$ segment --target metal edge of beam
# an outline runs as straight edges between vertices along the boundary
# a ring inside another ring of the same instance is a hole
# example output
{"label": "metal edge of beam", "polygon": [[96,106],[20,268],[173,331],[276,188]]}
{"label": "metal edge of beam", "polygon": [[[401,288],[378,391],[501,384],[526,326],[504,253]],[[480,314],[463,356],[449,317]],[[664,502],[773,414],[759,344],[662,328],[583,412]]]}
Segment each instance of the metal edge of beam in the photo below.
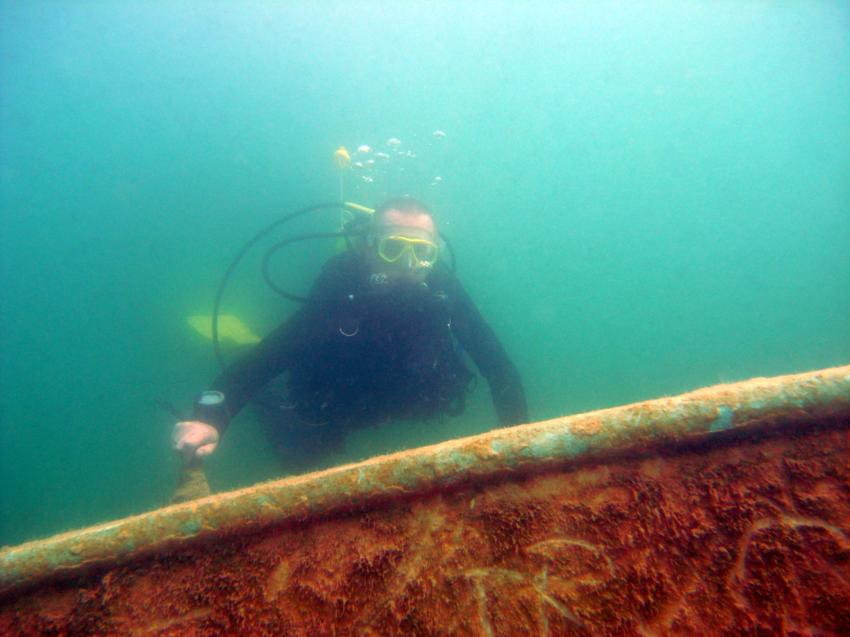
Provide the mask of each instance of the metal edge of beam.
{"label": "metal edge of beam", "polygon": [[285,478],[172,506],[0,550],[0,595],[48,577],[75,574],[90,566],[126,560],[224,533],[257,529],[267,525],[325,515],[385,498],[416,494],[511,472],[521,472],[539,467],[605,458],[632,450],[683,443],[702,436],[774,426],[778,423],[836,420],[850,427],[850,365],[793,375],[756,379],[697,390],[689,393],[513,427],[383,456],[306,475]]}

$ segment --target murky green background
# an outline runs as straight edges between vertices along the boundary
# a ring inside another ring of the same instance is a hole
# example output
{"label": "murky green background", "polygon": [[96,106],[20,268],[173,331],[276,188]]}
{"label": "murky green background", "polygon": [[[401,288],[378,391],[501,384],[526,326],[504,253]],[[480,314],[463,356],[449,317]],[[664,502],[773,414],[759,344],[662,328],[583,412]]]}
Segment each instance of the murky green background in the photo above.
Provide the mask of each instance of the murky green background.
{"label": "murky green background", "polygon": [[[384,167],[345,172],[345,196],[374,206],[384,194],[406,192],[432,203],[458,254],[459,275],[503,340],[522,373],[534,419],[626,403],[720,382],[846,364],[850,352],[850,10],[845,2],[475,3],[235,3],[3,2],[0,6],[0,199],[2,207],[0,306],[0,544],[9,544],[159,506],[172,495],[178,465],[168,445],[173,418],[155,402],[169,400],[184,409],[217,371],[208,341],[189,328],[186,316],[209,312],[215,288],[229,260],[256,230],[295,207],[338,198],[339,181],[330,156],[339,145],[385,150],[391,136],[403,142]],[[489,429],[495,424],[485,383],[481,383],[464,418],[434,424],[402,423],[352,436],[346,454],[316,461],[329,464]],[[223,490],[284,474],[248,411],[232,427],[207,469],[214,488]],[[293,310],[266,288],[258,271],[259,251],[238,271],[224,306],[262,334]],[[305,289],[333,243],[294,249],[277,261],[277,274],[295,289]],[[288,231],[334,229],[333,212],[295,223]]]}

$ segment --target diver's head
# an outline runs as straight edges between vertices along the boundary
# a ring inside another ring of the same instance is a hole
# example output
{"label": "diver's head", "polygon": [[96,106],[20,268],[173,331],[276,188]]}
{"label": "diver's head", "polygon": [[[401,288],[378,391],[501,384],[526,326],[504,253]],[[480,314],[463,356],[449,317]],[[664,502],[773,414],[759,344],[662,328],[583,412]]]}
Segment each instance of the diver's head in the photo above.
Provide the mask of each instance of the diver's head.
{"label": "diver's head", "polygon": [[424,281],[436,262],[439,251],[437,229],[430,211],[423,203],[408,197],[389,199],[375,210],[369,234],[369,248],[371,264],[373,274],[385,274],[392,278],[404,277]]}

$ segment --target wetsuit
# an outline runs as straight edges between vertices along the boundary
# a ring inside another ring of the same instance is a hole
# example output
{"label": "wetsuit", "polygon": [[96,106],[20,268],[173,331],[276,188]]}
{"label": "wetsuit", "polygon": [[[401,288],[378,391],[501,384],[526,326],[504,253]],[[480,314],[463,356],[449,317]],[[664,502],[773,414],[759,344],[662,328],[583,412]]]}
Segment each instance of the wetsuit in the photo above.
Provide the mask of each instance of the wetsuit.
{"label": "wetsuit", "polygon": [[239,361],[227,368],[210,387],[223,393],[226,401],[212,410],[196,406],[195,416],[223,432],[231,418],[272,379],[286,373],[282,389],[278,391],[276,405],[269,409],[268,395],[263,402],[272,415],[276,407],[282,426],[328,429],[342,435],[349,430],[398,418],[425,418],[442,414],[456,415],[463,410],[465,395],[474,377],[464,362],[464,350],[487,380],[501,425],[527,422],[526,402],[520,376],[496,337],[455,277],[444,267],[435,267],[424,283],[390,280],[380,275],[371,275],[366,255],[349,250],[328,260],[303,306]]}

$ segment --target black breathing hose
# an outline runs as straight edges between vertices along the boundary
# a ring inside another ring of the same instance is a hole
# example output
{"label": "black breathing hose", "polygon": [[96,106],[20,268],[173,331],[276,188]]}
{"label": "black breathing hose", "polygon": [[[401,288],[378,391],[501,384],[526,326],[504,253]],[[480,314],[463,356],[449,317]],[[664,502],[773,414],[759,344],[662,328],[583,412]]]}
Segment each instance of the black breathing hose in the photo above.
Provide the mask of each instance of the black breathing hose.
{"label": "black breathing hose", "polygon": [[269,287],[281,296],[289,300],[303,303],[307,301],[307,297],[294,294],[286,291],[276,284],[272,279],[269,270],[269,266],[271,258],[277,251],[294,243],[307,240],[346,237],[352,236],[350,232],[342,231],[337,232],[315,233],[301,235],[284,240],[271,247],[266,253],[262,261],[262,272],[264,279]]}

